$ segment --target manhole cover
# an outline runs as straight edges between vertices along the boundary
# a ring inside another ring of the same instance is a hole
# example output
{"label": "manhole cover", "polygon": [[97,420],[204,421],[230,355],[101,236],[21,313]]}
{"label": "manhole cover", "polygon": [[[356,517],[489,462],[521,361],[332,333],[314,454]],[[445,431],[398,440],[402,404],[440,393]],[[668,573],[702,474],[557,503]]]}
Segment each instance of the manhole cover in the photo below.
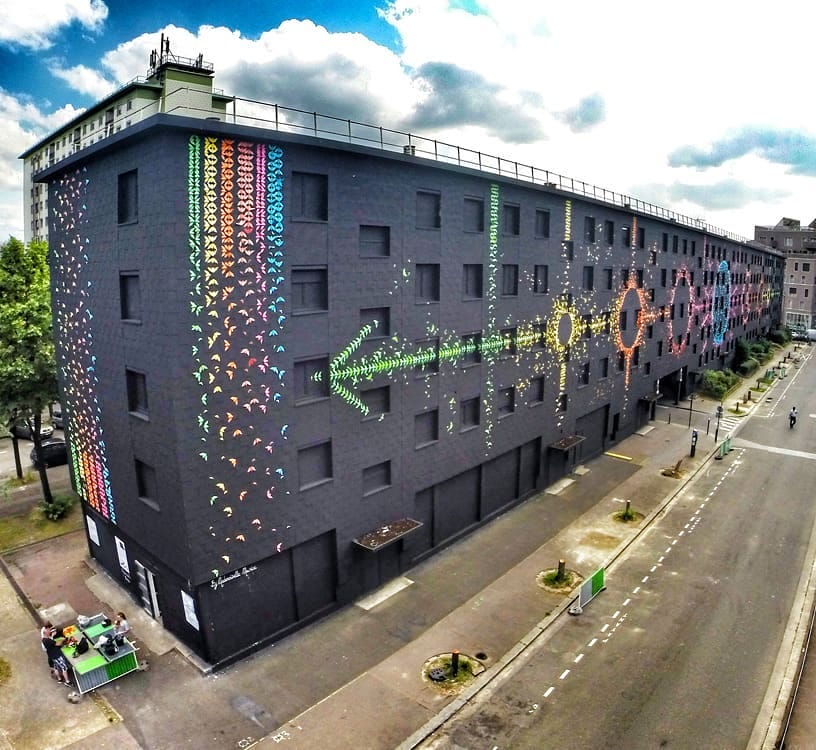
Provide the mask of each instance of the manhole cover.
{"label": "manhole cover", "polygon": [[444,669],[438,668],[434,668],[428,671],[428,676],[432,681],[439,682],[443,682],[446,678],[446,674]]}

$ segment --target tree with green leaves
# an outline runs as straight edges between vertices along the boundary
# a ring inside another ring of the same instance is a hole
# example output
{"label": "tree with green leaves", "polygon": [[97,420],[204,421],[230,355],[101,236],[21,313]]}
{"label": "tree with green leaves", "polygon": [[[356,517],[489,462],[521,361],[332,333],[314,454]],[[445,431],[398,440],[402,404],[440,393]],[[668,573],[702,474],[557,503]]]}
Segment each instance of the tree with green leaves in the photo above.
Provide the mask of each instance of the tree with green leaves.
{"label": "tree with green leaves", "polygon": [[[41,452],[41,438],[42,414],[57,397],[57,384],[46,244],[37,242],[26,245],[11,236],[0,248],[0,422],[9,428],[18,423],[26,423],[30,430],[38,456]],[[45,503],[53,502],[44,462],[38,461],[38,467]],[[16,438],[12,437],[19,476],[21,472]]]}

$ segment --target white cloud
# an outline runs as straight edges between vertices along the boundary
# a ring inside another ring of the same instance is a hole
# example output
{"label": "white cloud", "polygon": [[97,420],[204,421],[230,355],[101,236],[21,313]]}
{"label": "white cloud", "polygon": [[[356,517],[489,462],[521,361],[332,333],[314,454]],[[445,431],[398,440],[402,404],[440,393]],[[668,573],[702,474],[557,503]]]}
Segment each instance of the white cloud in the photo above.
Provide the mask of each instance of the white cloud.
{"label": "white cloud", "polygon": [[99,99],[103,98],[112,92],[118,86],[97,71],[80,64],[70,68],[63,68],[52,64],[52,72],[58,78],[66,82],[72,90]]}
{"label": "white cloud", "polygon": [[[450,0],[391,0],[381,12],[400,42],[397,51],[380,46],[359,33],[332,33],[310,20],[289,20],[251,40],[235,29],[205,25],[193,30],[172,26],[137,36],[102,55],[98,71],[78,66],[56,71],[75,90],[100,98],[112,88],[147,72],[150,51],[159,47],[160,33],[170,38],[173,53],[193,58],[200,53],[215,66],[215,86],[237,96],[411,132],[542,168],[650,201],[749,237],[755,223],[774,223],[780,215],[807,216],[816,181],[806,175],[807,158],[796,149],[816,139],[809,98],[801,86],[801,71],[810,69],[808,33],[816,24],[816,5],[778,0],[771,13],[759,0],[744,0],[737,15],[729,5],[697,0],[671,5],[645,0],[589,0],[583,3],[531,3],[527,0],[472,0],[452,9]],[[32,105],[18,100],[17,107],[29,110],[27,123],[17,138],[35,139],[59,113],[32,112]],[[785,55],[772,52],[768,39],[785,39]]]}
{"label": "white cloud", "polygon": [[70,24],[77,23],[89,31],[98,31],[108,16],[108,8],[102,0],[39,0],[35,6],[28,0],[6,0],[0,7],[0,44],[36,49],[45,49],[52,45],[54,36]]}

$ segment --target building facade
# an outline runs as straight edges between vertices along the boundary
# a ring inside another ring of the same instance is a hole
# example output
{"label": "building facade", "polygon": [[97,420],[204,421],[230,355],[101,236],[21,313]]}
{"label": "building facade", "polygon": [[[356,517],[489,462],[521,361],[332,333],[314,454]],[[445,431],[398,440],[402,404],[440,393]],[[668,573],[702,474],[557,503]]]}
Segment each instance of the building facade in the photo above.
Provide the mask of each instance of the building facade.
{"label": "building facade", "polygon": [[726,365],[738,338],[754,339],[777,327],[781,314],[782,253],[689,224],[624,196],[572,190],[514,165],[447,159],[443,145],[416,139],[395,146],[299,129],[293,115],[250,124],[156,113],[36,173],[49,190],[51,271],[60,385],[75,487],[83,500],[90,554],[155,618],[209,662],[221,666],[350,602],[546,487],[649,421],[659,392],[685,395],[702,369]]}
{"label": "building facade", "polygon": [[769,246],[780,250],[785,254],[784,289],[783,303],[784,323],[794,331],[802,331],[816,328],[816,218],[807,226],[802,226],[798,220],[784,218],[774,226],[755,226],[755,240]]}

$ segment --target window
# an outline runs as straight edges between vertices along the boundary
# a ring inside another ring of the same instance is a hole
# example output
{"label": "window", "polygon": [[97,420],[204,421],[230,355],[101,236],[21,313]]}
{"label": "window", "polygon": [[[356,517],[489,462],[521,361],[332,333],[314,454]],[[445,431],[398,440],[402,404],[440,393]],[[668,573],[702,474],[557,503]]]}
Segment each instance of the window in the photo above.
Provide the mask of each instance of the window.
{"label": "window", "polygon": [[439,281],[440,269],[439,264],[420,264],[416,264],[415,295],[416,302],[423,303],[434,302],[438,302],[440,298],[440,285]]}
{"label": "window", "polygon": [[560,393],[558,400],[558,412],[566,412],[568,408],[568,393]]}
{"label": "window", "polygon": [[390,307],[380,307],[378,308],[365,308],[360,310],[360,323],[361,327],[367,325],[373,326],[368,338],[373,338],[386,337],[390,335]]}
{"label": "window", "polygon": [[362,472],[362,487],[364,496],[374,494],[391,486],[391,461],[385,461],[374,465],[364,468]]}
{"label": "window", "polygon": [[645,227],[638,227],[637,232],[637,246],[641,249],[645,248]]}
{"label": "window", "polygon": [[584,239],[586,242],[593,243],[595,242],[595,221],[594,217],[588,216],[584,218]]}
{"label": "window", "polygon": [[628,310],[621,310],[619,316],[619,331],[626,331],[628,322],[627,318],[628,318]]}
{"label": "window", "polygon": [[157,500],[157,485],[155,468],[137,459],[134,460],[137,488],[137,494],[140,499],[155,510],[159,510],[159,506]]}
{"label": "window", "polygon": [[604,231],[605,243],[610,246],[614,244],[614,233],[615,227],[614,222],[610,220],[606,220],[604,223]]}
{"label": "window", "polygon": [[148,414],[148,403],[146,383],[146,377],[144,373],[126,369],[126,381],[128,405],[128,412],[146,417]]}
{"label": "window", "polygon": [[480,401],[479,397],[465,399],[460,402],[460,430],[463,431],[477,427],[480,422]]}
{"label": "window", "polygon": [[582,366],[581,370],[580,379],[580,385],[588,385],[590,381],[590,362],[585,362]]}
{"label": "window", "polygon": [[563,247],[565,255],[566,260],[570,261],[574,261],[574,244],[572,240],[565,240],[563,243]]}
{"label": "window", "polygon": [[668,250],[669,241],[669,237],[668,233],[663,232],[665,233],[662,233],[662,241],[661,248],[663,252],[667,252]]}
{"label": "window", "polygon": [[466,299],[481,299],[483,296],[483,268],[481,264],[463,264],[463,297]]}
{"label": "window", "polygon": [[328,357],[322,356],[302,360],[294,362],[294,382],[295,404],[302,403],[329,397],[329,364]]}
{"label": "window", "polygon": [[390,256],[390,227],[386,226],[359,225],[359,252],[361,257],[386,257]]}
{"label": "window", "polygon": [[497,411],[499,418],[512,414],[515,410],[515,386],[510,386],[510,387],[499,389],[497,395]]}
{"label": "window", "polygon": [[582,334],[583,338],[590,339],[592,336],[592,316],[588,314],[583,316],[582,317]]}
{"label": "window", "polygon": [[481,362],[481,333],[476,333],[467,334],[462,336],[461,341],[462,348],[461,363],[464,366]]}
{"label": "window", "polygon": [[604,268],[605,288],[608,290],[612,290],[613,286],[614,272],[612,268]]}
{"label": "window", "polygon": [[679,240],[678,235],[672,235],[672,252],[677,254],[678,250],[678,244]]}
{"label": "window", "polygon": [[802,267],[802,271],[805,272],[809,272],[810,270],[810,263],[808,262],[803,262]]}
{"label": "window", "polygon": [[533,323],[531,329],[531,348],[535,350],[545,348],[546,338],[546,325],[543,323]]}
{"label": "window", "polygon": [[118,175],[118,223],[123,224],[134,223],[138,221],[138,170],[133,170]]}
{"label": "window", "polygon": [[292,177],[291,206],[293,219],[304,220],[328,221],[328,175],[299,172],[293,172]]}
{"label": "window", "polygon": [[501,357],[508,357],[515,356],[517,349],[517,327],[508,327],[501,330],[502,344]]}
{"label": "window", "polygon": [[636,280],[637,288],[642,289],[644,285],[644,274],[643,269],[636,269]]}
{"label": "window", "polygon": [[582,283],[583,289],[588,291],[592,291],[594,287],[594,266],[584,266],[583,269]]}
{"label": "window", "polygon": [[475,232],[480,233],[484,232],[484,203],[483,199],[466,197],[464,200],[463,213],[463,230],[466,232]]}
{"label": "window", "polygon": [[623,372],[625,369],[626,360],[625,353],[621,351],[618,353],[617,362],[617,368],[618,372]]}
{"label": "window", "polygon": [[536,376],[530,379],[529,404],[532,405],[544,403],[545,393],[545,380],[544,376]]}
{"label": "window", "polygon": [[506,235],[518,236],[520,233],[520,206],[515,204],[503,204],[502,211],[502,232]]}
{"label": "window", "polygon": [[328,272],[325,268],[293,268],[292,273],[292,307],[293,313],[323,312],[328,310]]}
{"label": "window", "polygon": [[535,236],[539,238],[550,238],[550,211],[542,209],[537,209],[535,213]]}
{"label": "window", "polygon": [[304,490],[331,480],[333,475],[332,460],[332,451],[331,440],[299,449],[297,454],[299,478],[299,489]]}
{"label": "window", "polygon": [[631,241],[632,243],[631,234],[631,227],[627,226],[623,226],[621,232],[621,242],[624,247],[631,247]]}
{"label": "window", "polygon": [[435,409],[415,415],[414,421],[415,431],[415,448],[420,448],[431,444],[437,442],[439,438],[438,421],[438,410]]}
{"label": "window", "polygon": [[608,378],[609,362],[609,357],[605,357],[600,360],[600,378]]}
{"label": "window", "polygon": [[121,316],[122,320],[135,322],[141,320],[141,310],[140,279],[138,273],[120,273],[120,302]]}
{"label": "window", "polygon": [[666,287],[667,283],[667,269],[663,268],[660,273],[660,279],[661,287]]}
{"label": "window", "polygon": [[441,197],[439,193],[433,192],[418,191],[416,197],[416,226],[420,229],[439,229],[441,226]]}
{"label": "window", "polygon": [[360,398],[363,404],[368,408],[368,412],[364,418],[369,419],[374,418],[378,418],[382,415],[390,413],[390,386],[384,386],[362,389],[360,392]]}
{"label": "window", "polygon": [[534,293],[539,294],[546,294],[548,291],[548,265],[535,265],[534,270]]}
{"label": "window", "polygon": [[501,294],[504,296],[518,296],[518,265],[514,264],[502,264],[502,289]]}
{"label": "window", "polygon": [[420,376],[439,372],[439,338],[434,338],[424,339],[416,342],[416,352],[417,360],[414,367],[415,374]]}

